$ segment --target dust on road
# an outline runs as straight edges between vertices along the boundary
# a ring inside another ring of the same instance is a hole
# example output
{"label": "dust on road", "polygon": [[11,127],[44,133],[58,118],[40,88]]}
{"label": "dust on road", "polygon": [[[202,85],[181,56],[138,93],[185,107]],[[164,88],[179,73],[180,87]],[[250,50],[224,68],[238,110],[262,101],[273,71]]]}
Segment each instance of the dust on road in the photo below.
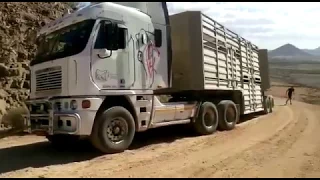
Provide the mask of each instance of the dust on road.
{"label": "dust on road", "polygon": [[254,118],[240,124],[233,131],[218,132],[212,135],[196,137],[189,133],[187,129],[181,126],[160,128],[139,134],[136,138],[131,148],[123,153],[111,155],[101,155],[84,143],[72,148],[61,151],[53,149],[47,141],[40,137],[33,136],[13,137],[0,140],[0,177],[320,177],[320,131],[319,106],[296,102],[291,106],[282,106],[284,99],[275,99],[276,105],[274,113]]}

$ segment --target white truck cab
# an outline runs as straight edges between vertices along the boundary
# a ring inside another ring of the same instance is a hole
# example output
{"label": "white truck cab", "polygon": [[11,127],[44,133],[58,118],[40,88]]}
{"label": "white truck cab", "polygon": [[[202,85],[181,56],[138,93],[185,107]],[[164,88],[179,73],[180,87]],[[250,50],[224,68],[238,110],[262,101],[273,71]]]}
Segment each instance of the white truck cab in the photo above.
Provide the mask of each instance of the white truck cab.
{"label": "white truck cab", "polygon": [[[172,89],[173,86],[188,87],[184,82],[179,82],[179,76],[189,70],[192,74],[192,69],[185,67],[192,64],[187,60],[195,59],[206,59],[205,52],[208,41],[204,38],[219,36],[214,28],[217,24],[211,19],[205,19],[200,12],[187,14],[181,18],[190,19],[198,17],[203,19],[198,19],[202,25],[195,29],[202,29],[198,32],[187,32],[198,35],[189,40],[185,30],[180,33],[177,25],[173,26],[175,33],[170,31],[169,17],[166,2],[103,2],[95,3],[65,16],[42,28],[37,39],[38,49],[36,56],[31,62],[31,92],[28,104],[30,113],[26,118],[26,124],[29,132],[46,136],[53,144],[59,144],[67,142],[68,137],[89,137],[95,147],[106,153],[120,152],[128,148],[134,137],[135,132],[173,124],[194,123],[198,134],[212,134],[218,127],[229,130],[233,129],[241,114],[259,111],[265,109],[271,112],[271,106],[263,106],[265,99],[259,88],[254,89],[255,81],[240,81],[250,84],[236,87],[230,83],[222,86],[223,78],[217,79],[218,84],[214,85],[185,89],[178,88]],[[181,54],[191,53],[183,48],[183,40],[170,42],[173,35],[177,37],[181,35],[185,35],[191,51],[197,49],[198,58],[193,55],[181,58]],[[257,60],[259,54],[253,49],[248,49],[249,43],[238,38],[240,44],[238,48],[244,47],[248,54],[255,52]],[[161,102],[157,95],[161,94],[174,97],[168,102]],[[204,32],[205,23],[212,25],[211,31],[217,35]],[[240,64],[234,68],[224,70],[236,76]],[[200,74],[210,70],[209,66],[206,71],[202,70],[192,76],[196,77],[202,76],[202,82],[206,78]],[[186,69],[179,69],[180,65],[173,64],[172,59],[177,56],[182,68]],[[245,98],[252,98],[257,96],[261,98],[251,100],[246,104]],[[254,60],[250,60],[250,66],[254,69]],[[231,56],[225,56],[225,65]],[[217,115],[227,113],[222,119]],[[192,47],[193,43],[199,43],[198,46]],[[225,45],[229,44],[225,36]],[[217,68],[217,74],[223,72]],[[256,76],[260,80],[259,70]],[[214,58],[211,52],[210,58]],[[219,54],[217,44],[216,50]],[[185,58],[185,62],[180,61]]]}

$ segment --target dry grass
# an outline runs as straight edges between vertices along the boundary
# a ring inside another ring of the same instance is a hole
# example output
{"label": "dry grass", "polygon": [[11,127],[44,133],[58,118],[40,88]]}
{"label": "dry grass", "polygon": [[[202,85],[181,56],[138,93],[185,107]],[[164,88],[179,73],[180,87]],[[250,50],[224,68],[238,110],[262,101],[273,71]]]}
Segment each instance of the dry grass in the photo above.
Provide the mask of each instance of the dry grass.
{"label": "dry grass", "polygon": [[16,108],[15,108],[8,111],[7,114],[4,115],[2,119],[2,123],[6,126],[9,126],[18,131],[23,131],[24,127],[24,119],[22,115],[26,114],[28,113],[28,109],[24,106]]}

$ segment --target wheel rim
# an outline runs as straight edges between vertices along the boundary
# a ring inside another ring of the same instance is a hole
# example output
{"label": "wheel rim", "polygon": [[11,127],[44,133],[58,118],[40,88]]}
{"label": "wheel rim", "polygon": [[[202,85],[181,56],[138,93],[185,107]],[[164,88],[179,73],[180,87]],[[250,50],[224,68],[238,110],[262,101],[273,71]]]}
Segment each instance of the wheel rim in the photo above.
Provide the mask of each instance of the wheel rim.
{"label": "wheel rim", "polygon": [[216,120],[215,116],[213,112],[206,112],[204,115],[204,123],[206,127],[211,128],[214,124]]}
{"label": "wheel rim", "polygon": [[125,119],[118,117],[119,118],[115,118],[110,121],[107,127],[107,136],[110,141],[116,144],[121,143],[124,139],[128,133],[128,126],[125,120]]}
{"label": "wheel rim", "polygon": [[227,110],[226,117],[227,122],[230,123],[235,122],[236,118],[236,112],[234,108],[233,107],[229,107]]}

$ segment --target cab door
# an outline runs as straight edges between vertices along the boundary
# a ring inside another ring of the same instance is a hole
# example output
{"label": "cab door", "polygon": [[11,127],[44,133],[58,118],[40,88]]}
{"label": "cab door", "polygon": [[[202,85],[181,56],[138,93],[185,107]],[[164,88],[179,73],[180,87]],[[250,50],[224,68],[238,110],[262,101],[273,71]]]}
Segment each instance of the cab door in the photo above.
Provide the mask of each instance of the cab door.
{"label": "cab door", "polygon": [[[120,47],[116,50],[110,50],[106,48],[108,41],[106,31],[107,25],[112,22],[108,20],[101,20],[98,25],[91,51],[91,74],[93,82],[101,89],[125,89],[129,88],[132,84],[130,78],[131,74],[130,69],[129,54],[128,50],[127,43],[122,47]],[[123,41],[127,42],[128,30],[124,24],[119,24],[118,22],[117,26],[118,26],[119,33],[118,42]]]}

